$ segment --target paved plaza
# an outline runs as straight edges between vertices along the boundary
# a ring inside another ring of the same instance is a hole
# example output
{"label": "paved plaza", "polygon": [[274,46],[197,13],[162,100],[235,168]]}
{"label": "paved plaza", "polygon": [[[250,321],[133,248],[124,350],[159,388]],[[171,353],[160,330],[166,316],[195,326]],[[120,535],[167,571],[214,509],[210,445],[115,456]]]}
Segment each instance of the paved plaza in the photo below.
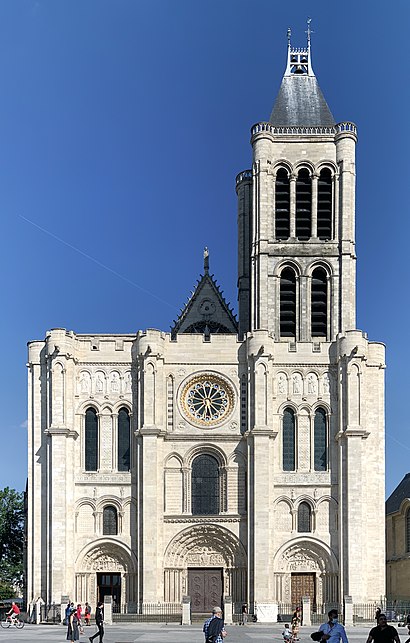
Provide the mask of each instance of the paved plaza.
{"label": "paved plaza", "polygon": [[[125,625],[107,625],[103,643],[199,643],[204,643],[201,625],[184,626],[160,624],[156,625],[138,624],[129,624]],[[46,625],[26,625],[22,631],[14,628],[0,630],[0,642],[8,642],[20,643],[24,642],[37,643],[41,642],[66,643],[66,628],[62,626]],[[272,641],[278,643],[282,641],[281,632],[283,628],[282,624],[265,625],[259,624],[251,624],[244,627],[235,625],[227,627],[228,634],[227,643],[238,643],[252,641]],[[365,643],[372,623],[367,627],[347,628],[349,643]],[[311,643],[310,634],[318,628],[302,628],[300,632],[300,643]],[[96,631],[94,627],[89,627],[80,639],[80,643],[88,643],[88,637]],[[401,642],[404,643],[408,637],[406,628],[399,628]],[[99,643],[97,637],[94,643]]]}

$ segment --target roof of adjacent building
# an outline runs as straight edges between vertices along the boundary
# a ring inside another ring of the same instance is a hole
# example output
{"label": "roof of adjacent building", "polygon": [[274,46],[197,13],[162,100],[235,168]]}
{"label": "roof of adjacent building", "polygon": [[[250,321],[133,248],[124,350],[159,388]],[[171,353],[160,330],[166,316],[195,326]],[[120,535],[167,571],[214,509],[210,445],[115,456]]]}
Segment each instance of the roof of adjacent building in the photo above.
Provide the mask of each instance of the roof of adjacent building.
{"label": "roof of adjacent building", "polygon": [[396,513],[399,509],[404,499],[410,499],[410,473],[407,473],[403,479],[389,497],[386,502],[386,514]]}

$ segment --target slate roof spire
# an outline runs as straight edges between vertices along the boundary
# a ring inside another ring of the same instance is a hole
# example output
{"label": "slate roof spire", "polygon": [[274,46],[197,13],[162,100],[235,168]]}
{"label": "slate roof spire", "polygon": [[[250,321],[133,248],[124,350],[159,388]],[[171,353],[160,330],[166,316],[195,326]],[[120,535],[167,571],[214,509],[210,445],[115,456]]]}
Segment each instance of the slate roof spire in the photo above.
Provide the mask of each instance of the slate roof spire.
{"label": "slate roof spire", "polygon": [[307,44],[305,48],[296,48],[291,45],[291,29],[287,33],[288,41],[287,64],[283,79],[270,118],[270,124],[277,126],[333,126],[335,121],[321,91],[312,67],[311,56],[311,37],[312,31],[310,27],[311,19],[307,20]]}

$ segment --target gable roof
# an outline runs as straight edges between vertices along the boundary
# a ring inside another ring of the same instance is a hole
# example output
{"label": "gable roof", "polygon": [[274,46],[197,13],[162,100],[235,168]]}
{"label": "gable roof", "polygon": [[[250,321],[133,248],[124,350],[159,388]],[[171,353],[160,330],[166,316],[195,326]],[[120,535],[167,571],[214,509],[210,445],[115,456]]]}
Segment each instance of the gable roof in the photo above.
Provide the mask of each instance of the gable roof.
{"label": "gable roof", "polygon": [[399,510],[400,506],[404,499],[409,498],[410,500],[410,473],[407,473],[403,479],[389,497],[386,502],[386,514],[394,513]]}
{"label": "gable roof", "polygon": [[204,255],[204,274],[201,275],[194,290],[171,329],[171,335],[173,339],[179,334],[185,334],[189,333],[209,335],[214,334],[237,334],[238,330],[238,324],[235,315],[233,311],[225,300],[221,291],[213,275],[209,275],[209,262],[207,248]]}

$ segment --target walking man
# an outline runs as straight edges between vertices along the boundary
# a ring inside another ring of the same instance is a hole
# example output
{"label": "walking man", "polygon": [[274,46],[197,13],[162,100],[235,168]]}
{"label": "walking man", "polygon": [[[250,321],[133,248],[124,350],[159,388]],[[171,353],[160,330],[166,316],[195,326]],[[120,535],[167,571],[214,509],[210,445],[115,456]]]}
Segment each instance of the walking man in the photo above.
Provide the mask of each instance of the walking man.
{"label": "walking man", "polygon": [[387,619],[384,614],[380,614],[377,621],[377,626],[371,629],[369,633],[368,638],[366,643],[372,643],[373,640],[376,643],[400,643],[400,639],[396,628],[392,626],[387,624]]}
{"label": "walking man", "polygon": [[205,621],[203,628],[205,639],[205,643],[222,643],[223,639],[227,634],[224,628],[224,623],[222,617],[222,609],[218,606],[213,608],[212,612],[212,616]]}
{"label": "walking man", "polygon": [[98,630],[93,636],[89,637],[90,643],[92,643],[94,639],[99,635],[99,643],[103,643],[104,630],[103,625],[104,617],[104,613],[103,602],[99,600],[96,610],[95,615],[95,619]]}
{"label": "walking man", "polygon": [[336,609],[333,609],[328,612],[328,622],[321,625],[319,631],[323,631],[322,641],[327,641],[330,643],[340,643],[341,640],[344,643],[348,643],[348,640],[344,626],[338,622],[338,613]]}

